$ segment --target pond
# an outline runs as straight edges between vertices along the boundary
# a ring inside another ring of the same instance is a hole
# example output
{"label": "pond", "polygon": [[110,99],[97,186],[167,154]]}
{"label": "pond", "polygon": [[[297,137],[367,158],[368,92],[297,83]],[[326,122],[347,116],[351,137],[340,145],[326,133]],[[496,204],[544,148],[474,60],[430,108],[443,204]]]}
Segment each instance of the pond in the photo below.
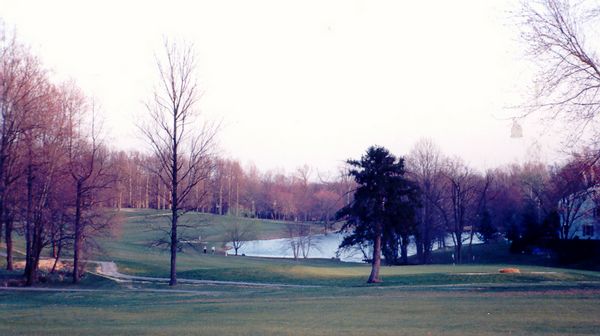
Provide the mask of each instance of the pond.
{"label": "pond", "polygon": [[[330,233],[326,234],[320,234],[312,236],[309,244],[304,240],[303,246],[309,246],[307,254],[307,258],[338,258],[342,261],[349,262],[363,262],[364,257],[361,251],[354,248],[338,252],[338,248],[345,235],[341,233]],[[243,254],[247,256],[269,257],[290,258],[294,257],[292,246],[298,243],[298,237],[293,241],[289,238],[281,238],[279,239],[257,240],[247,242],[239,249],[238,254]],[[412,238],[408,250],[408,256],[416,254],[416,246]],[[451,236],[446,236],[446,246],[453,246],[453,242]],[[473,240],[474,245],[482,242],[475,236]],[[299,257],[302,258],[302,252],[299,252]],[[372,252],[369,251],[367,255],[371,256]],[[233,245],[229,242],[228,247]],[[436,243],[434,249],[438,248]],[[463,236],[466,239],[468,235]],[[232,254],[233,250],[228,252]]]}

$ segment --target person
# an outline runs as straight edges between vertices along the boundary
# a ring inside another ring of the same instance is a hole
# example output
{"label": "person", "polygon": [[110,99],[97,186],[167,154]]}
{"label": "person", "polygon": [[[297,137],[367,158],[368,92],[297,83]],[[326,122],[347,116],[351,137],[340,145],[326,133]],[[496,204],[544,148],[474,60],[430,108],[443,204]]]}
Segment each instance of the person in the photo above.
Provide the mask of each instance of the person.
{"label": "person", "polygon": [[215,246],[213,246],[211,250],[213,255],[215,254]]}
{"label": "person", "polygon": [[207,246],[204,246],[203,251],[205,255],[207,252]]}

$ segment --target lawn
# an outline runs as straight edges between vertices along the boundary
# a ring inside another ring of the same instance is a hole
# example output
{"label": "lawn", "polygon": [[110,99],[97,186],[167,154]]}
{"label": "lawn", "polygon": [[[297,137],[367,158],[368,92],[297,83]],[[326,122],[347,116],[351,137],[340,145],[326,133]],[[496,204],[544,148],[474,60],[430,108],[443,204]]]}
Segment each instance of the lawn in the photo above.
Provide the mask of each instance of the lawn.
{"label": "lawn", "polygon": [[[174,291],[163,283],[123,282],[119,283],[89,274],[78,287],[67,284],[45,284],[41,286],[61,291],[44,292],[0,290],[0,335],[165,335],[169,334],[190,335],[507,335],[597,335],[600,325],[600,273],[529,265],[521,257],[515,264],[508,254],[502,259],[497,246],[491,246],[496,252],[485,252],[485,247],[477,247],[481,263],[456,266],[442,265],[383,267],[381,272],[384,283],[369,286],[365,282],[370,270],[368,265],[326,260],[290,260],[204,254],[194,249],[187,249],[178,256],[178,278],[203,279],[309,285],[318,287],[302,288],[179,284]],[[113,237],[103,240],[104,253],[94,258],[116,261],[122,273],[164,277],[168,275],[169,259],[166,252],[147,246],[159,233],[147,229],[153,224],[167,225],[165,219],[150,211],[124,212],[123,226],[113,232]],[[188,214],[186,220],[196,222],[204,239],[219,245],[223,240],[224,228],[234,217]],[[285,222],[244,219],[241,223],[257,226],[264,238],[281,235]],[[521,268],[522,274],[499,274],[498,268],[514,266]],[[0,278],[14,277],[16,273],[1,271]]]}
{"label": "lawn", "polygon": [[[305,260],[277,259],[203,254],[201,250],[186,248],[178,257],[178,274],[179,278],[280,283],[333,286],[364,286],[371,267],[365,264],[347,263],[334,260],[315,259]],[[489,248],[474,247],[477,255],[476,260],[488,260],[483,264],[392,267],[383,267],[381,273],[385,286],[418,284],[429,285],[472,283],[568,281],[600,280],[600,273],[571,270],[560,270],[539,266],[531,266],[523,264],[526,260],[520,256],[516,263],[523,273],[518,275],[498,274],[498,268],[514,266],[511,255],[507,254],[508,246],[493,246]],[[141,211],[125,211],[123,224],[113,237],[104,241],[105,255],[98,258],[116,262],[123,273],[146,276],[167,277],[169,273],[169,256],[166,250],[158,248],[149,248],[150,242],[160,236],[160,232],[148,229],[153,226],[168,225],[168,220],[158,212],[150,210]],[[225,229],[231,221],[237,221],[244,225],[253,225],[261,237],[276,237],[284,234],[285,222],[239,218],[193,213],[188,213],[182,219],[182,223],[194,223],[197,228],[193,236],[201,235],[208,246],[215,245],[219,247],[223,244]],[[446,252],[441,252],[439,258],[443,258]]]}
{"label": "lawn", "polygon": [[112,291],[93,293],[13,293],[0,291],[0,335],[109,335],[114,334],[145,335],[374,335],[596,335],[600,327],[600,288],[514,290],[500,289],[438,290],[407,290],[395,288],[330,288],[277,290],[273,289],[250,289],[230,291],[219,287],[197,293],[157,293],[122,291]]}

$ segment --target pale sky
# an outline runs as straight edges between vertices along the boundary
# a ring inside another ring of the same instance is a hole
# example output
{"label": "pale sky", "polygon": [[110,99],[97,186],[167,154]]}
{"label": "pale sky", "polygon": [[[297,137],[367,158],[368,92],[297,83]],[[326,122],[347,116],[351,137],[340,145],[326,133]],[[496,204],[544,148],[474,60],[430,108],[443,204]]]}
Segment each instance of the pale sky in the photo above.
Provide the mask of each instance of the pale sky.
{"label": "pale sky", "polygon": [[139,149],[145,145],[136,136],[135,122],[145,111],[142,102],[150,97],[156,74],[154,54],[161,51],[163,37],[187,40],[194,44],[197,60],[197,79],[203,94],[198,106],[203,116],[223,123],[219,138],[225,156],[256,164],[261,169],[283,169],[289,172],[305,163],[322,172],[335,170],[347,158],[359,158],[369,145],[382,145],[399,155],[405,155],[419,138],[428,137],[437,142],[446,154],[459,156],[480,170],[537,156],[545,160],[554,160],[552,134],[538,126],[535,117],[522,121],[525,136],[519,140],[509,138],[511,121],[500,119],[521,113],[509,107],[527,102],[533,67],[525,58],[515,22],[510,13],[518,8],[518,1],[323,1],[55,1],[0,0],[0,16],[7,25],[16,27],[20,40],[29,45],[58,79],[72,78],[102,106],[106,127],[116,148]]}

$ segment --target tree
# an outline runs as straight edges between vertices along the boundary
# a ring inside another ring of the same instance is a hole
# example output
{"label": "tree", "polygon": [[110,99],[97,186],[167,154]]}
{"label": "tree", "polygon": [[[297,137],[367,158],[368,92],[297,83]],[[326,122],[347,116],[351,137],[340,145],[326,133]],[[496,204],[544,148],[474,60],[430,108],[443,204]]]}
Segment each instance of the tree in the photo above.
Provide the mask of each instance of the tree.
{"label": "tree", "polygon": [[17,41],[15,34],[11,34],[0,22],[0,176],[0,229],[4,226],[6,246],[6,266],[10,271],[13,267],[12,252],[12,235],[17,214],[16,182],[24,173],[21,165],[20,139],[24,131],[30,126],[31,115],[39,106],[40,101],[45,95],[45,91],[39,88],[45,84],[46,77],[37,59],[31,55],[25,47]]}
{"label": "tree", "polygon": [[410,208],[408,197],[416,188],[404,177],[405,173],[404,162],[403,158],[398,159],[385,148],[373,146],[369,148],[360,160],[348,160],[347,162],[350,167],[349,173],[355,180],[358,186],[354,194],[354,199],[350,204],[339,210],[336,215],[337,219],[346,218],[346,223],[342,226],[343,231],[353,230],[351,234],[345,238],[340,247],[360,244],[366,242],[372,243],[373,248],[372,267],[368,282],[373,283],[380,282],[379,272],[381,263],[382,243],[386,229],[394,225],[392,219],[398,215],[398,210]]}
{"label": "tree", "polygon": [[385,258],[386,264],[390,265],[395,264],[408,264],[408,246],[410,243],[410,237],[416,234],[415,210],[419,204],[419,195],[417,191],[417,185],[411,181],[405,180],[402,184],[398,183],[395,188],[390,190],[391,194],[386,201],[386,214],[383,237],[384,237],[382,248]]}
{"label": "tree", "polygon": [[111,172],[107,149],[103,146],[94,104],[89,105],[81,91],[71,83],[63,88],[63,106],[67,119],[67,142],[68,170],[73,186],[73,196],[72,205],[74,210],[73,219],[73,282],[78,283],[83,271],[81,263],[84,246],[92,231],[98,231],[109,224],[100,213],[95,211],[99,203],[97,192],[109,186],[115,179]]}
{"label": "tree", "polygon": [[286,224],[285,231],[288,237],[288,242],[292,250],[293,256],[295,260],[299,258],[301,254],[303,258],[308,258],[311,248],[315,246],[314,235],[312,231],[311,225],[307,223],[289,222]]}
{"label": "tree", "polygon": [[[588,200],[593,199],[598,182],[595,177],[595,172],[592,171],[593,167],[588,166],[584,158],[580,160],[576,158],[564,166],[555,168],[551,173],[549,183],[548,192],[554,206],[557,206],[556,211],[559,217],[560,228],[559,235],[559,239],[571,239],[573,235],[572,228],[581,218],[587,215],[584,205]],[[537,222],[542,222],[539,218]]]}
{"label": "tree", "polygon": [[493,170],[487,170],[484,176],[476,175],[475,188],[476,207],[475,212],[475,217],[471,224],[471,227],[469,239],[469,255],[472,256],[472,250],[473,240],[476,234],[481,235],[484,229],[488,232],[493,231],[490,218],[489,219],[488,203],[491,198],[491,191],[490,191],[494,178]]}
{"label": "tree", "polygon": [[443,163],[443,155],[437,145],[431,139],[424,139],[417,142],[411,151],[407,159],[408,172],[411,179],[417,183],[421,191],[420,198],[421,207],[416,215],[417,219],[417,224],[415,235],[418,259],[422,263],[426,263],[430,262],[434,239],[445,234],[439,212],[435,205],[439,203],[443,192],[443,177],[442,173]]}
{"label": "tree", "polygon": [[535,81],[534,103],[530,105],[528,113],[541,110],[552,118],[558,118],[574,123],[576,127],[570,133],[576,140],[582,133],[583,129],[597,121],[600,108],[600,63],[595,48],[598,44],[589,43],[598,39],[589,35],[596,32],[600,11],[599,5],[583,1],[573,4],[567,0],[539,0],[523,2],[522,15],[523,27],[522,38],[527,43],[529,53],[539,65],[539,72]]}
{"label": "tree", "polygon": [[461,263],[462,259],[462,246],[465,239],[463,235],[467,226],[472,226],[475,222],[477,207],[477,179],[475,173],[459,159],[447,159],[443,174],[446,178],[445,184],[444,197],[436,205],[442,214],[448,231],[451,235],[454,245],[454,255],[456,263]]}
{"label": "tree", "polygon": [[331,229],[330,224],[330,219],[336,208],[339,208],[339,204],[341,203],[342,197],[331,190],[330,184],[323,184],[320,190],[316,191],[314,195],[315,201],[315,210],[319,216],[318,218],[323,221],[324,225],[324,231],[326,232]]}
{"label": "tree", "polygon": [[56,241],[53,237],[56,227],[63,224],[66,212],[69,207],[63,196],[68,193],[60,189],[66,178],[65,164],[67,143],[66,130],[67,122],[66,111],[62,111],[60,90],[52,85],[45,85],[39,90],[45,90],[45,99],[39,103],[29,121],[29,126],[22,136],[23,146],[23,163],[25,174],[25,201],[20,207],[24,213],[26,249],[26,263],[24,272],[27,285],[33,285],[38,279],[38,265],[43,248]]}
{"label": "tree", "polygon": [[234,250],[236,257],[238,254],[238,250],[244,246],[247,241],[255,239],[256,235],[256,228],[251,224],[247,224],[243,225],[238,222],[239,221],[235,221],[228,225],[225,232],[225,236],[226,240],[230,241]]}
{"label": "tree", "polygon": [[140,125],[140,129],[146,138],[159,163],[158,167],[152,172],[158,177],[169,192],[171,213],[168,245],[170,249],[170,279],[169,283],[172,287],[177,284],[176,269],[176,258],[179,247],[178,220],[185,208],[188,197],[200,182],[209,178],[214,164],[213,153],[217,128],[207,123],[200,125],[196,108],[199,94],[194,76],[195,62],[191,46],[182,46],[164,41],[164,59],[157,59],[159,82],[151,100],[146,105],[150,119]]}
{"label": "tree", "polygon": [[492,223],[490,211],[486,209],[481,213],[481,217],[479,223],[479,234],[482,240],[486,244],[494,240],[498,231],[496,227]]}
{"label": "tree", "polygon": [[308,165],[304,165],[297,168],[293,178],[292,187],[294,195],[294,202],[296,205],[296,212],[297,210],[296,218],[305,222],[310,220],[311,214],[311,205],[313,202],[313,195],[310,190],[311,185],[310,183],[311,169]]}

